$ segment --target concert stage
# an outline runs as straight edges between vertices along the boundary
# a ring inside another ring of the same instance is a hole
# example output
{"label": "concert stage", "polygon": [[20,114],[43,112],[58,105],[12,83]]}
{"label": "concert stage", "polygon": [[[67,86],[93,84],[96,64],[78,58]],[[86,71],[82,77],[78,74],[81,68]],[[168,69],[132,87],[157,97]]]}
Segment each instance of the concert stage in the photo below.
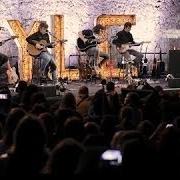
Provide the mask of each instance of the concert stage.
{"label": "concert stage", "polygon": [[[91,96],[95,94],[96,92],[102,88],[102,85],[100,80],[95,81],[97,82],[84,82],[74,81],[66,83],[63,83],[63,88],[64,86],[65,90],[64,92],[61,91],[62,85],[58,90],[56,87],[56,93],[61,96],[68,92],[72,92],[76,97],[78,93],[78,89],[82,86],[87,86],[89,89],[89,95]],[[164,91],[169,92],[176,92],[180,91],[180,88],[169,88],[168,86],[168,82],[164,79],[150,80],[152,79],[146,79],[146,80],[149,85],[153,87],[157,86],[161,86],[162,87]],[[128,83],[124,81],[111,80],[115,83],[116,90],[119,94],[123,91],[121,90],[128,87]],[[134,79],[135,83],[137,83],[143,79]],[[51,86],[49,85],[45,85],[44,88],[44,90],[47,89],[48,86]],[[140,92],[141,88],[141,87],[139,87],[138,89]],[[145,80],[144,78],[143,80]]]}

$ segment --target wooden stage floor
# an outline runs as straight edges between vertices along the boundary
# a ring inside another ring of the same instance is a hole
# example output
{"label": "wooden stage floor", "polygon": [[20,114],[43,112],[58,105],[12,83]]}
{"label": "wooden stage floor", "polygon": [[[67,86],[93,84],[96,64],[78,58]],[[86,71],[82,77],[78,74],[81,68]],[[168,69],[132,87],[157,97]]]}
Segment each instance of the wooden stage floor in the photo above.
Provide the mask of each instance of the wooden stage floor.
{"label": "wooden stage floor", "polygon": [[[83,82],[73,81],[68,83],[64,83],[64,87],[66,88],[66,92],[71,92],[76,95],[77,95],[78,89],[82,86],[87,86],[89,89],[89,93],[90,95],[94,95],[98,90],[102,88],[102,86],[101,81],[97,80],[97,82]],[[146,79],[147,83],[151,85],[153,87],[160,85],[165,91],[180,91],[180,88],[169,88],[168,86],[168,82],[163,79],[152,80],[150,79]],[[128,83],[124,81],[111,80],[115,83],[116,91],[119,93],[121,93],[121,88],[126,88],[128,85]],[[141,81],[141,79],[134,79],[135,82]],[[145,80],[144,78],[143,80]]]}

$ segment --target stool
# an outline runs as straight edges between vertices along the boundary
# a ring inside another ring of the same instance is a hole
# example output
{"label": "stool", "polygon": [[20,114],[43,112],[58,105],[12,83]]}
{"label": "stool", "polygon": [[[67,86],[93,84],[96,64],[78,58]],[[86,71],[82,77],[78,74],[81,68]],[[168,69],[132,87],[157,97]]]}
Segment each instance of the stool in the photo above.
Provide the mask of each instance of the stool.
{"label": "stool", "polygon": [[126,75],[125,79],[127,80],[129,86],[130,85],[134,82],[134,81],[132,77],[132,62],[127,62],[126,69]]}
{"label": "stool", "polygon": [[87,55],[85,52],[81,52],[77,46],[76,47],[78,54],[78,60],[79,72],[80,80],[85,80],[87,82],[89,79],[92,82],[94,79],[96,83],[96,78],[94,72],[94,67],[93,69],[94,63],[92,64],[90,64],[91,56]]}
{"label": "stool", "polygon": [[123,68],[122,66],[123,72],[123,79],[127,80],[127,81],[129,85],[133,83],[132,73],[132,69],[133,61],[132,59],[127,59],[120,53],[122,59],[122,63],[121,61]]}

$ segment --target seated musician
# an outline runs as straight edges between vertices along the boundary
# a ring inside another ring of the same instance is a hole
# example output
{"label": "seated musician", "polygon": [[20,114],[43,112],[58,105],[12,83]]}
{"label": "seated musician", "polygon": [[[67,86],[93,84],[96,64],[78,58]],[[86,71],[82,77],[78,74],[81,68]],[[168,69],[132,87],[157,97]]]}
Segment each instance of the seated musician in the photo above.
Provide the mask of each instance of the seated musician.
{"label": "seated musician", "polygon": [[[82,32],[79,32],[79,38],[77,40],[77,44],[80,51],[84,51],[90,57],[92,57],[92,61],[90,63],[91,65],[96,66],[98,65],[100,67],[109,59],[109,55],[103,52],[100,52],[99,47],[98,49],[98,44],[99,44],[105,41],[104,36],[102,39],[103,33],[105,29],[102,25],[99,24],[94,27],[93,28],[92,30],[90,29],[83,30]],[[99,57],[101,57],[104,59],[100,62],[98,62]]]}
{"label": "seated musician", "polygon": [[135,57],[135,59],[133,59],[134,63],[134,65],[138,67],[142,60],[143,56],[143,54],[131,48],[131,45],[135,45],[137,46],[142,44],[140,43],[135,43],[132,34],[130,32],[132,25],[130,22],[126,22],[122,31],[119,31],[116,35],[117,38],[113,40],[113,44],[115,44],[117,48],[117,49],[124,57],[127,61],[131,61],[130,55],[136,56]]}
{"label": "seated musician", "polygon": [[5,55],[1,53],[0,54],[0,86],[3,85],[8,84],[8,74],[6,73],[9,68],[8,57]]}
{"label": "seated musician", "polygon": [[[47,79],[47,80],[49,79],[48,75],[49,69],[52,74],[52,79],[54,83],[57,83],[56,67],[53,56],[49,53],[47,49],[43,49],[44,50],[40,51],[39,55],[36,56],[37,58],[38,56],[41,61],[40,66],[43,78]],[[48,31],[48,26],[45,21],[41,22],[39,26],[38,31],[26,38],[26,41],[30,44],[34,45],[37,49],[41,50],[43,47],[39,42],[42,40],[45,40],[49,45],[48,44],[47,48],[53,48],[55,45],[55,43],[50,44],[49,36]]]}
{"label": "seated musician", "polygon": [[[0,86],[3,85],[11,84],[15,84],[17,82],[18,78],[16,73],[14,73],[13,69],[11,67],[8,56],[4,55],[6,54],[0,53]],[[16,36],[12,36],[12,37],[6,40],[4,40],[0,42],[0,46],[4,45],[5,43],[6,42],[10,40],[10,39],[14,39],[15,37]],[[0,27],[0,32],[2,29],[2,27]]]}

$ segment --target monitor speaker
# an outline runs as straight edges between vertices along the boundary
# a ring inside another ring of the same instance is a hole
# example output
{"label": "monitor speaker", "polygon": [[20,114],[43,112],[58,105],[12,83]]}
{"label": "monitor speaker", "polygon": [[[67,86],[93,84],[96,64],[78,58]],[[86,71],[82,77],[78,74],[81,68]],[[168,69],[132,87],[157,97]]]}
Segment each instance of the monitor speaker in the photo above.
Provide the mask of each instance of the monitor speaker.
{"label": "monitor speaker", "polygon": [[168,79],[168,87],[171,88],[180,88],[180,78],[176,78],[172,79]]}
{"label": "monitor speaker", "polygon": [[170,50],[169,53],[169,62],[168,66],[169,74],[171,74],[176,78],[180,78],[180,50]]}
{"label": "monitor speaker", "polygon": [[52,97],[56,96],[56,86],[54,85],[47,85],[45,86],[41,85],[39,86],[38,87],[39,91],[43,92],[46,97]]}

